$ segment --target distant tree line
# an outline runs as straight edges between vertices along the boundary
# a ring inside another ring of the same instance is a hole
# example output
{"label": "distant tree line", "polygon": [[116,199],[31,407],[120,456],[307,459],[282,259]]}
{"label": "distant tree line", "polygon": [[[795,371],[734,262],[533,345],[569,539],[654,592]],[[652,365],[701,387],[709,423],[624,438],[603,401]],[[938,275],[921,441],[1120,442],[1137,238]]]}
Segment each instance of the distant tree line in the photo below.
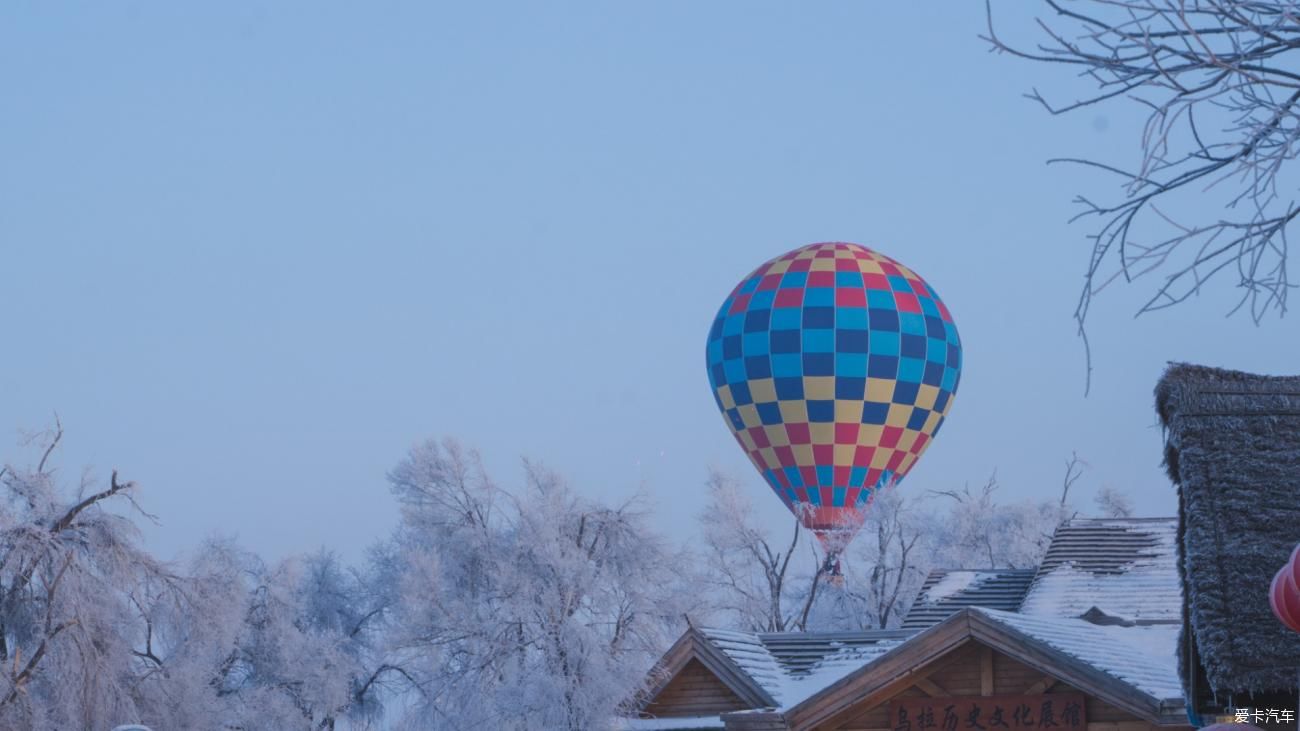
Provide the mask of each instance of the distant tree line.
{"label": "distant tree line", "polygon": [[[998,503],[994,478],[981,487],[903,498],[900,492],[880,495],[847,563],[843,588],[825,582],[814,545],[796,525],[780,543],[757,525],[747,493],[736,479],[713,473],[701,549],[680,548],[656,533],[640,501],[612,505],[581,497],[543,466],[525,461],[520,488],[502,488],[487,474],[477,453],[449,440],[417,444],[387,477],[402,514],[392,534],[374,545],[360,566],[348,567],[326,549],[270,564],[229,540],[208,540],[186,562],[162,562],[142,547],[137,525],[154,518],[137,501],[137,486],[114,472],[105,485],[86,477],[69,485],[52,459],[63,434],[59,426],[34,445],[33,465],[0,467],[0,728],[105,730],[137,722],[159,729],[478,729],[587,731],[601,728],[642,690],[647,670],[690,621],[760,631],[894,627],[930,568],[1028,567],[1037,563],[1057,522],[1074,514],[1067,499],[1079,462],[1071,461],[1060,500]],[[1124,495],[1109,490],[1100,503],[1108,515],[1129,512]]]}

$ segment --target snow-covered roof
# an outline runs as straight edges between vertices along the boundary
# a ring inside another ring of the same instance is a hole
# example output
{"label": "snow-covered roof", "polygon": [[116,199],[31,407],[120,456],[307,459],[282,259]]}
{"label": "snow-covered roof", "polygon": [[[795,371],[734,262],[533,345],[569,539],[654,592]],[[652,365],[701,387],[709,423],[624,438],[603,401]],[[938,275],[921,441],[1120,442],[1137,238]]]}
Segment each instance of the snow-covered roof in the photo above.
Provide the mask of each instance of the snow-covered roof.
{"label": "snow-covered roof", "polygon": [[901,644],[914,633],[894,630],[828,633],[750,633],[702,628],[702,633],[743,671],[760,684],[781,708],[793,706]]}
{"label": "snow-covered roof", "polygon": [[1071,656],[1099,670],[1124,681],[1158,701],[1182,702],[1183,695],[1177,670],[1178,625],[1128,626],[1098,626],[1084,620],[1031,615],[987,609],[974,609],[988,618]]}
{"label": "snow-covered roof", "polygon": [[623,731],[710,731],[724,728],[724,723],[718,715],[711,716],[669,717],[649,719],[633,718],[627,718],[619,719],[618,730]]}
{"label": "snow-covered roof", "polygon": [[1145,518],[1141,519],[1076,519],[1062,525],[1057,531],[1020,608],[1021,614],[1076,618],[1095,608],[1114,618],[1136,622],[1179,622],[1181,615],[1182,589],[1176,566],[1177,518]]}
{"label": "snow-covered roof", "polygon": [[1005,569],[1001,570],[934,570],[930,572],[902,623],[902,628],[919,630],[934,625],[963,608],[974,606],[1014,611],[1019,607],[1035,574],[1033,569]]}

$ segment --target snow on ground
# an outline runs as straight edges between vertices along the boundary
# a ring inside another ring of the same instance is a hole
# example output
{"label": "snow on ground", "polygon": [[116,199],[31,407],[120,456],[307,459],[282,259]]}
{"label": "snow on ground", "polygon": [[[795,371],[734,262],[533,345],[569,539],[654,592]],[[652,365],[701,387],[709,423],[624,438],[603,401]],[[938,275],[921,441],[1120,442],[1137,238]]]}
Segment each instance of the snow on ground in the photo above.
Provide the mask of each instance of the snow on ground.
{"label": "snow on ground", "polygon": [[699,729],[723,729],[724,725],[719,716],[708,716],[682,717],[649,719],[623,719],[622,724],[618,728],[622,731],[670,731],[674,730],[683,731]]}

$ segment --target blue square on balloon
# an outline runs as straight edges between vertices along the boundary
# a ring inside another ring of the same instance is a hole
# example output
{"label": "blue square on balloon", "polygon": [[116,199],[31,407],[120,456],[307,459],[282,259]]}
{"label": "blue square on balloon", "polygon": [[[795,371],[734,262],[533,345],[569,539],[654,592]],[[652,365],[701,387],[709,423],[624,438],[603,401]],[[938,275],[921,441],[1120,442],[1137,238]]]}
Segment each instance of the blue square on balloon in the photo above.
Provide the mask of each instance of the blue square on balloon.
{"label": "blue square on balloon", "polygon": [[865,378],[867,374],[867,368],[868,356],[865,354],[851,353],[837,353],[835,360],[835,372],[837,376],[861,377]]}
{"label": "blue square on balloon", "polygon": [[749,309],[770,309],[773,305],[775,297],[775,290],[765,290],[754,293],[751,299]]}
{"label": "blue square on balloon", "polygon": [[720,339],[709,340],[707,347],[707,360],[709,365],[717,364],[723,360],[723,347]]}
{"label": "blue square on balloon", "polygon": [[752,403],[751,393],[748,386],[748,383],[744,381],[731,384],[730,389],[734,404],[738,407]]}
{"label": "blue square on balloon", "polygon": [[889,275],[888,280],[893,291],[898,292],[905,292],[909,293],[913,292],[911,285],[905,277],[898,275]]}
{"label": "blue square on balloon", "polygon": [[900,331],[907,334],[926,335],[926,326],[924,317],[917,313],[909,313],[905,312],[900,314]]}
{"label": "blue square on balloon", "polygon": [[901,344],[900,355],[905,357],[924,358],[926,354],[926,338],[918,335],[904,334],[901,337]]}
{"label": "blue square on balloon", "polygon": [[834,419],[834,400],[806,400],[806,405],[809,422],[818,423],[832,422]]}
{"label": "blue square on balloon", "polygon": [[745,356],[764,355],[770,352],[770,336],[767,331],[747,333],[742,337],[742,349]]}
{"label": "blue square on balloon", "polygon": [[949,368],[957,368],[960,364],[960,350],[957,346],[949,344],[947,348],[945,363]]}
{"label": "blue square on balloon", "polygon": [[870,347],[869,351],[872,355],[897,356],[900,354],[900,334],[886,331],[877,331],[870,334]]}
{"label": "blue square on balloon", "polygon": [[844,486],[833,486],[832,506],[836,507],[843,507],[847,488]]}
{"label": "blue square on balloon", "polygon": [[944,339],[928,338],[926,355],[926,359],[931,362],[942,363],[946,360],[948,344]]}
{"label": "blue square on balloon", "polygon": [[724,383],[733,384],[745,381],[747,377],[746,375],[743,361],[738,359],[724,361],[725,378]]}
{"label": "blue square on balloon", "polygon": [[777,399],[782,401],[793,400],[802,400],[804,396],[803,381],[802,377],[776,377],[774,382]]}
{"label": "blue square on balloon", "polygon": [[912,383],[919,383],[922,379],[924,372],[925,360],[916,358],[900,358],[897,377],[899,381],[906,381]]}
{"label": "blue square on balloon", "polygon": [[869,326],[872,331],[889,331],[896,332],[900,330],[899,313],[895,310],[873,308],[869,310]]}
{"label": "blue square on balloon", "polygon": [[837,288],[855,288],[860,289],[864,287],[863,277],[861,271],[843,271],[835,273],[835,283]]}
{"label": "blue square on balloon", "polygon": [[863,406],[863,415],[861,420],[863,424],[867,424],[882,425],[886,423],[889,408],[889,404],[873,402],[866,402]]}
{"label": "blue square on balloon", "polygon": [[867,471],[867,467],[852,467],[850,471],[849,482],[849,487],[861,487],[865,481]]}
{"label": "blue square on balloon", "polygon": [[899,404],[914,405],[919,391],[919,384],[915,382],[901,380],[900,376],[900,380],[896,381],[892,399],[893,403]]}
{"label": "blue square on balloon", "polygon": [[943,322],[939,317],[926,315],[925,319],[926,329],[926,333],[929,337],[936,338],[946,338],[946,332],[943,326]]}
{"label": "blue square on balloon", "polygon": [[727,411],[727,414],[734,428],[738,431],[746,428],[744,422],[739,413],[738,409],[732,408]]}
{"label": "blue square on balloon", "polygon": [[869,352],[869,335],[867,330],[846,330],[840,329],[835,331],[836,338],[835,351],[845,353],[857,353],[864,354]]}
{"label": "blue square on balloon", "polygon": [[949,392],[944,390],[940,390],[935,400],[933,411],[940,412],[944,411],[950,396]]}
{"label": "blue square on balloon", "polygon": [[927,317],[931,316],[938,317],[940,316],[940,312],[934,300],[928,297],[918,297],[923,312]]}
{"label": "blue square on balloon", "polygon": [[802,355],[798,353],[791,353],[789,354],[773,354],[771,357],[772,368],[774,377],[778,378],[789,377],[802,377]]}
{"label": "blue square on balloon", "polygon": [[954,324],[949,321],[944,321],[944,325],[946,334],[946,340],[950,342],[955,343],[959,341],[959,338]]}
{"label": "blue square on balloon", "polygon": [[819,485],[825,487],[833,486],[833,465],[818,465],[816,469]]}
{"label": "blue square on balloon", "polygon": [[758,403],[756,408],[762,424],[768,425],[781,424],[782,418],[778,404],[773,402]]}
{"label": "blue square on balloon", "polygon": [[[805,486],[808,498],[810,504],[817,506],[821,506],[821,498],[819,489],[814,485],[810,486]],[[820,473],[818,477],[820,481]]]}
{"label": "blue square on balloon", "polygon": [[919,407],[913,409],[907,424],[907,428],[918,431],[922,429],[929,415],[929,411]]}
{"label": "blue square on balloon", "polygon": [[748,379],[755,379],[768,378],[772,377],[770,358],[766,355],[745,357],[746,373]]}
{"label": "blue square on balloon", "polygon": [[771,353],[796,353],[801,350],[800,339],[800,331],[796,330],[773,330],[770,334]]}
{"label": "blue square on balloon", "polygon": [[806,284],[807,280],[807,272],[795,271],[787,271],[782,277],[780,284],[781,289],[803,288]]}
{"label": "blue square on balloon", "polygon": [[838,400],[862,400],[865,396],[866,379],[863,377],[850,377],[838,375],[835,378],[835,398]]}
{"label": "blue square on balloon", "polygon": [[713,390],[713,395],[715,399],[715,402],[720,411],[724,411],[726,410],[720,397],[717,390]]}
{"label": "blue square on balloon", "polygon": [[724,364],[718,363],[713,365],[710,371],[712,384],[715,388],[727,384],[728,382],[726,375]]}
{"label": "blue square on balloon", "polygon": [[806,329],[832,329],[834,326],[834,307],[812,307],[806,306],[803,310],[803,319],[802,326]]}
{"label": "blue square on balloon", "polygon": [[859,307],[837,307],[835,313],[835,328],[840,329],[865,330],[868,328],[868,320],[867,311]]}
{"label": "blue square on balloon", "polygon": [[956,369],[949,368],[945,370],[944,377],[940,386],[943,390],[951,391],[955,390],[958,373]]}
{"label": "blue square on balloon", "polygon": [[736,313],[738,314],[728,315],[725,320],[723,326],[723,335],[739,335],[743,332],[744,317],[743,313]]}
{"label": "blue square on balloon", "polygon": [[755,291],[761,279],[758,275],[744,282],[740,290],[741,293],[749,293]]}
{"label": "blue square on balloon", "polygon": [[722,351],[724,359],[732,359],[741,357],[742,353],[741,342],[740,336],[736,335],[724,337],[722,341]]}
{"label": "blue square on balloon", "polygon": [[785,474],[788,482],[790,483],[792,487],[802,487],[803,485],[801,473],[797,467],[788,466],[783,468]]}
{"label": "blue square on balloon", "polygon": [[804,307],[833,307],[835,303],[834,289],[830,287],[810,287],[805,290],[804,297]]}
{"label": "blue square on balloon", "polygon": [[898,370],[899,358],[892,356],[886,356],[873,354],[869,356],[868,367],[868,376],[874,378],[880,378],[893,379],[898,376]]}
{"label": "blue square on balloon", "polygon": [[719,317],[714,320],[710,330],[709,337],[710,341],[718,339],[721,337],[724,318],[723,317]]}
{"label": "blue square on balloon", "polygon": [[770,319],[770,310],[766,309],[750,309],[746,315],[744,325],[744,332],[748,333],[768,330]]}
{"label": "blue square on balloon", "polygon": [[835,354],[831,353],[803,353],[803,367],[804,375],[809,376],[829,376],[834,374],[834,362]]}
{"label": "blue square on balloon", "polygon": [[938,363],[931,361],[927,361],[922,381],[926,385],[937,387],[941,384],[945,368],[943,364]]}
{"label": "blue square on balloon", "polygon": [[777,308],[772,313],[771,324],[772,330],[796,330],[802,327],[802,310],[799,308]]}
{"label": "blue square on balloon", "polygon": [[829,353],[835,351],[835,331],[828,329],[807,329],[802,332],[803,348],[804,353]]}
{"label": "blue square on balloon", "polygon": [[896,307],[895,300],[892,292],[882,290],[872,289],[867,291],[867,304],[868,308],[879,309],[892,309]]}

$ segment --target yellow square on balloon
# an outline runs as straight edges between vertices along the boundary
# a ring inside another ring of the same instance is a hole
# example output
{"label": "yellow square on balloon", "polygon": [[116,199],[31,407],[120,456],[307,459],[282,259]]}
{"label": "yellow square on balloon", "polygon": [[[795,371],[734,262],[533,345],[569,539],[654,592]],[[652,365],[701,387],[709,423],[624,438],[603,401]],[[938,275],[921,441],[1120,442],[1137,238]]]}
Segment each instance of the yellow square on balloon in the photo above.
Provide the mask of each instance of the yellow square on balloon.
{"label": "yellow square on balloon", "polygon": [[787,271],[790,264],[790,260],[779,260],[774,262],[766,269],[765,274],[782,274]]}
{"label": "yellow square on balloon", "polygon": [[812,466],[814,463],[812,446],[808,444],[794,445],[792,450],[797,466]]}
{"label": "yellow square on balloon", "polygon": [[843,423],[860,423],[863,412],[863,402],[855,400],[835,400],[835,406],[834,417],[836,422]]}
{"label": "yellow square on balloon", "polygon": [[922,430],[927,434],[933,434],[934,430],[937,425],[941,415],[937,412],[932,411],[927,418]]}
{"label": "yellow square on balloon", "polygon": [[872,457],[871,467],[875,469],[886,469],[888,465],[889,461],[892,457],[895,450],[889,448],[881,447],[876,450]]}
{"label": "yellow square on balloon", "polygon": [[897,449],[904,450],[910,450],[912,447],[919,433],[910,429],[905,429],[898,442]]}
{"label": "yellow square on balloon", "polygon": [[892,402],[894,390],[895,381],[891,379],[873,378],[868,377],[867,380],[866,396],[868,401],[887,404]]}
{"label": "yellow square on balloon", "polygon": [[835,397],[835,380],[833,376],[803,376],[804,398],[810,400],[833,400]]}
{"label": "yellow square on balloon", "polygon": [[834,444],[834,423],[830,422],[818,422],[809,424],[810,432],[813,444]]}
{"label": "yellow square on balloon", "polygon": [[808,420],[806,402],[799,400],[789,400],[779,402],[779,407],[783,423],[790,424],[806,423]]}
{"label": "yellow square on balloon", "polygon": [[759,453],[764,463],[766,468],[772,469],[779,466],[779,462],[773,449],[770,447],[759,449]]}
{"label": "yellow square on balloon", "polygon": [[784,425],[765,425],[764,430],[770,444],[774,447],[790,446],[789,437]]}
{"label": "yellow square on balloon", "polygon": [[864,274],[883,274],[883,270],[876,259],[873,258],[869,259],[859,259],[858,264],[860,271]]}
{"label": "yellow square on balloon", "polygon": [[913,406],[902,404],[891,404],[887,415],[886,422],[887,426],[902,427],[906,427],[912,411]]}
{"label": "yellow square on balloon", "polygon": [[857,447],[856,445],[838,444],[834,446],[833,454],[835,465],[840,466],[852,466],[854,458]]}
{"label": "yellow square on balloon", "polygon": [[748,381],[753,403],[765,403],[777,401],[774,385],[774,380],[771,378],[762,378]]}
{"label": "yellow square on balloon", "polygon": [[818,272],[819,271],[835,271],[836,264],[834,259],[829,257],[825,257],[821,258],[814,258],[810,266],[810,271]]}
{"label": "yellow square on balloon", "polygon": [[759,425],[761,421],[758,415],[755,404],[747,404],[742,406],[738,407],[738,411],[743,423],[747,428]]}
{"label": "yellow square on balloon", "polygon": [[737,432],[737,436],[746,451],[751,451],[756,447],[751,436],[746,429],[741,431]]}
{"label": "yellow square on balloon", "polygon": [[879,443],[883,433],[883,426],[878,424],[861,424],[859,433],[858,444],[862,446],[875,446]]}
{"label": "yellow square on balloon", "polygon": [[731,409],[735,407],[734,399],[729,385],[724,385],[718,388],[717,393],[724,409]]}
{"label": "yellow square on balloon", "polygon": [[923,384],[919,386],[917,396],[915,402],[915,406],[925,409],[932,409],[937,398],[939,390],[936,386]]}

